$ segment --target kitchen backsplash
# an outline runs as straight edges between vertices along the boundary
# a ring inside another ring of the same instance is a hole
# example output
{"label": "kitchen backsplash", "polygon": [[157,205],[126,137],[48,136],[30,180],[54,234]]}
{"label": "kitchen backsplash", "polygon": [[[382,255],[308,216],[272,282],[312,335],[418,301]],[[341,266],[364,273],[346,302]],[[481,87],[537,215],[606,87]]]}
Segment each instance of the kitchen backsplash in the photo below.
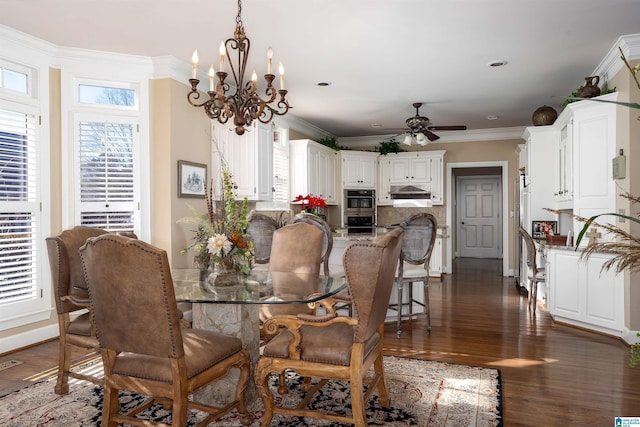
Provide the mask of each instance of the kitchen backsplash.
{"label": "kitchen backsplash", "polygon": [[377,225],[384,227],[400,223],[409,217],[417,213],[426,212],[430,213],[435,216],[438,226],[446,226],[446,211],[445,206],[437,206],[426,208],[402,208],[387,206],[379,206],[377,209],[378,216],[377,217]]}

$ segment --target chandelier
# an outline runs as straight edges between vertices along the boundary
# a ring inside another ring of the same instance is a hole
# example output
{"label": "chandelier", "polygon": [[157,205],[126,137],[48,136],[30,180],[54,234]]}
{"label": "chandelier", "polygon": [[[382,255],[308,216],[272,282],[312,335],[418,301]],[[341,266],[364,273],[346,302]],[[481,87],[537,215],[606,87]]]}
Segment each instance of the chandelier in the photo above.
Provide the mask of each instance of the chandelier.
{"label": "chandelier", "polygon": [[[243,135],[247,127],[256,119],[263,123],[269,123],[275,115],[281,116],[286,114],[289,109],[289,102],[285,99],[287,92],[284,88],[284,66],[279,64],[280,89],[276,90],[272,83],[276,77],[271,71],[273,52],[270,46],[267,52],[267,72],[264,76],[267,86],[264,92],[264,98],[257,94],[257,76],[254,70],[250,81],[245,82],[245,70],[250,48],[250,41],[246,36],[241,17],[241,0],[238,0],[238,13],[236,19],[236,25],[233,37],[220,44],[220,67],[216,73],[212,64],[209,70],[209,99],[199,102],[200,94],[197,89],[198,84],[197,73],[198,54],[196,49],[192,57],[192,77],[189,81],[191,85],[191,90],[187,96],[188,102],[194,107],[203,107],[206,114],[212,119],[217,119],[219,123],[226,124],[232,117],[236,134]],[[235,81],[231,84],[225,81],[228,75],[225,69],[227,62]],[[235,51],[235,63],[231,57],[231,51]],[[275,101],[279,94],[279,101]]]}

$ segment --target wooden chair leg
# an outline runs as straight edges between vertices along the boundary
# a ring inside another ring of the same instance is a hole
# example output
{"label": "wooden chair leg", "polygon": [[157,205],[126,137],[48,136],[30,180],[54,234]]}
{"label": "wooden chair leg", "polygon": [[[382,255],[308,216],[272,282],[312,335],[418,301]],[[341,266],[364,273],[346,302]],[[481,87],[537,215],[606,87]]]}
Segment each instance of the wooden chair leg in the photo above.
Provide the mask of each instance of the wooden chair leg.
{"label": "wooden chair leg", "polygon": [[261,427],[268,427],[270,424],[273,417],[274,404],[273,397],[268,384],[269,372],[268,366],[262,367],[259,361],[255,370],[254,375],[257,390],[262,400],[264,407],[264,414],[261,423]]}
{"label": "wooden chair leg", "polygon": [[101,427],[117,427],[118,423],[113,420],[113,416],[119,413],[120,409],[120,406],[118,398],[118,390],[105,384]]}
{"label": "wooden chair leg", "polygon": [[537,281],[533,281],[532,289],[533,291],[531,302],[533,305],[533,310],[534,314],[536,312],[537,304],[537,297],[538,283]]}
{"label": "wooden chair leg", "polygon": [[180,399],[175,398],[173,402],[172,411],[172,427],[179,427],[186,426],[187,421],[188,409],[187,405],[188,403],[187,394],[183,392]]}
{"label": "wooden chair leg", "polygon": [[384,378],[383,358],[381,354],[374,362],[374,371],[376,375],[380,377],[377,385],[379,401],[381,406],[386,408],[390,406],[390,401]]}
{"label": "wooden chair leg", "polygon": [[352,409],[352,413],[354,420],[355,427],[365,427],[368,425],[366,419],[365,406],[363,390],[363,386],[362,377],[359,375],[351,378],[350,381],[350,389]]}
{"label": "wooden chair leg", "polygon": [[59,353],[58,374],[56,384],[53,391],[57,394],[62,395],[69,393],[69,386],[68,382],[71,357],[71,350],[70,346],[66,344],[65,333],[61,331],[59,339]]}
{"label": "wooden chair leg", "polygon": [[278,376],[278,385],[277,390],[280,395],[283,395],[288,393],[288,388],[286,384],[285,372],[281,372]]}

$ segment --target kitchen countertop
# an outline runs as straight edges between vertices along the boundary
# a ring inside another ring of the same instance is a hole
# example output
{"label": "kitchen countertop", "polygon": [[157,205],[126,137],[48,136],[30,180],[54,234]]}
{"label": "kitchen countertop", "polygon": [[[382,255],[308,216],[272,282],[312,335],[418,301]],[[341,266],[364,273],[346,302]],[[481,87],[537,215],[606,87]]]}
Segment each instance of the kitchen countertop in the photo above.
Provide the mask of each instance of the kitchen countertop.
{"label": "kitchen countertop", "polygon": [[[383,235],[393,228],[380,227],[376,227],[373,232],[369,233],[348,233],[346,229],[336,229],[333,233],[333,238],[335,242],[340,240],[347,241],[363,241],[372,240],[379,235]],[[446,226],[437,226],[438,235],[442,234],[442,231],[446,229]]]}
{"label": "kitchen countertop", "polygon": [[556,250],[560,250],[575,251],[575,246],[566,246],[566,244],[550,244],[545,241],[547,240],[536,239],[536,241],[539,245],[542,250],[548,250],[552,249]]}
{"label": "kitchen countertop", "polygon": [[334,241],[338,240],[355,241],[363,241],[372,240],[379,235],[382,235],[389,231],[389,229],[382,227],[376,227],[373,232],[369,233],[348,233],[346,229],[338,229],[333,233],[333,237]]}

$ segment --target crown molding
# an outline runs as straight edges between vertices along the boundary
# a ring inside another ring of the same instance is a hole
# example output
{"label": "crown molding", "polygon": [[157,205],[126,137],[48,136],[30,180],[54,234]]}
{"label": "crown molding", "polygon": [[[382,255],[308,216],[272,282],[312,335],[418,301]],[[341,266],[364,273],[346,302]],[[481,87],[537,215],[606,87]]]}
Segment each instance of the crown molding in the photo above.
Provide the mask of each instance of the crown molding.
{"label": "crown molding", "polygon": [[625,56],[629,60],[635,60],[640,58],[640,33],[637,34],[625,35],[619,37],[612,47],[595,69],[591,75],[599,75],[602,82],[607,82],[625,67],[625,66],[620,56],[619,46],[621,48]]}
{"label": "crown molding", "polygon": [[120,77],[125,69],[127,76],[139,76],[136,78],[142,78],[151,76],[153,72],[153,64],[151,58],[142,56],[131,55],[109,52],[75,48],[63,47],[59,48],[56,56],[57,66],[60,67],[64,66],[79,70],[91,69],[95,73],[107,77],[114,78],[114,75]]}
{"label": "crown molding", "polygon": [[[507,140],[522,139],[523,132],[526,127],[513,127],[499,128],[456,131],[444,131],[437,134],[441,137],[436,143],[473,142],[478,142]],[[338,143],[349,148],[372,147],[383,141],[396,137],[399,134],[391,134],[389,135],[384,135],[338,138]]]}
{"label": "crown molding", "polygon": [[35,54],[49,58],[55,55],[58,49],[56,45],[4,25],[0,24],[0,39],[3,45],[3,54],[20,61],[25,64],[32,64],[32,56]]}

